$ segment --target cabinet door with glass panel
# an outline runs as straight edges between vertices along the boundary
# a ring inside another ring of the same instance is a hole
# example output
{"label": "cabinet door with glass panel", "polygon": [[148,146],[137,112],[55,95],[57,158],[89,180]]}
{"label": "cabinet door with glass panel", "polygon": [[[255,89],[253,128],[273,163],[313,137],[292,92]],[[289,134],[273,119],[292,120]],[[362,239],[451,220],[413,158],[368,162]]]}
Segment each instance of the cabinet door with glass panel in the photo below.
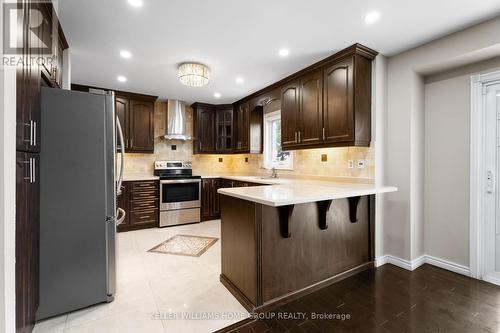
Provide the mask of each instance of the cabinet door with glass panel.
{"label": "cabinet door with glass panel", "polygon": [[281,137],[282,133],[281,120],[281,111],[278,110],[264,115],[264,167],[269,169],[273,168],[278,169],[293,170],[293,152],[283,150]]}
{"label": "cabinet door with glass panel", "polygon": [[220,105],[222,106],[217,106],[216,111],[215,123],[216,131],[216,152],[230,152],[233,147],[233,109],[232,105]]}

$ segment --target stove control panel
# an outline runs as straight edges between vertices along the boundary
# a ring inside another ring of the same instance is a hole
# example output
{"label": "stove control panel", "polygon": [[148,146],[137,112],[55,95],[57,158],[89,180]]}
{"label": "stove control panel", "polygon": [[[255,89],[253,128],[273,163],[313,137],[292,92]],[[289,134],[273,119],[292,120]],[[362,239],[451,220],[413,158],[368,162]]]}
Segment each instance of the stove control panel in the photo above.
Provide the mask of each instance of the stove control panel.
{"label": "stove control panel", "polygon": [[154,168],[156,170],[160,170],[179,169],[192,169],[192,162],[188,161],[155,161]]}

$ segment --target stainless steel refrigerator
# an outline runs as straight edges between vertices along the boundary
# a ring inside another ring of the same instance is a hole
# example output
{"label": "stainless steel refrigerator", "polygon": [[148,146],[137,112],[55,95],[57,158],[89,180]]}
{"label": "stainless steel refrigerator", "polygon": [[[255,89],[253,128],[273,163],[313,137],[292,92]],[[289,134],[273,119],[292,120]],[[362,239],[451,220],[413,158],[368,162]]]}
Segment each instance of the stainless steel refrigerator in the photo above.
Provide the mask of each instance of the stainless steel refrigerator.
{"label": "stainless steel refrigerator", "polygon": [[117,184],[115,151],[116,147],[114,97],[113,92],[105,92],[89,93],[49,88],[42,88],[41,99],[42,130],[40,172],[40,302],[36,317],[39,320],[104,302],[110,302],[114,299],[116,280],[116,227],[117,221],[116,194]]}

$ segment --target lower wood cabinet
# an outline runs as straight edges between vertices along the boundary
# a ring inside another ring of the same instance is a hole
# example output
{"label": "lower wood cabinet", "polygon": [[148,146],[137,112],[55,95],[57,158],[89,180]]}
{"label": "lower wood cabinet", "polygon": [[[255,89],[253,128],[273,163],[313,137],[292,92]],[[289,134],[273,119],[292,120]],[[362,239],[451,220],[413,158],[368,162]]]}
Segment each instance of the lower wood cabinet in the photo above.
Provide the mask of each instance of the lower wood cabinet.
{"label": "lower wood cabinet", "polygon": [[201,220],[204,221],[218,219],[220,218],[220,210],[219,195],[217,191],[221,186],[221,178],[208,178],[206,179],[202,179],[202,197]]}
{"label": "lower wood cabinet", "polygon": [[40,206],[39,155],[37,154],[22,152],[16,152],[16,159],[16,265],[16,283],[16,332],[31,332],[35,322],[35,315],[39,302],[39,216]]}
{"label": "lower wood cabinet", "polygon": [[226,179],[222,178],[206,178],[202,180],[202,196],[201,219],[203,221],[218,219],[220,219],[221,215],[220,206],[220,196],[217,191],[218,189],[223,188],[241,187],[254,186],[264,185],[265,184],[254,183],[242,181]]}
{"label": "lower wood cabinet", "polygon": [[130,181],[123,182],[121,195],[118,196],[118,207],[124,209],[126,213],[124,221],[118,226],[118,232],[133,230],[155,227],[158,227],[159,215],[159,183],[156,179],[149,181]]}

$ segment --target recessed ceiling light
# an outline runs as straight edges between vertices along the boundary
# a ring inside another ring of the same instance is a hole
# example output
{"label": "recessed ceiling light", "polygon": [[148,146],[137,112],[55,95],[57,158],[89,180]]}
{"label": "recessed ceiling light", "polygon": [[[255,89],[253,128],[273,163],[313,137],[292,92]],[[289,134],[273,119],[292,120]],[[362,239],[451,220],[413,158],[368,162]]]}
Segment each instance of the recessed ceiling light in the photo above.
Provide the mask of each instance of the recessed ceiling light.
{"label": "recessed ceiling light", "polygon": [[377,22],[380,18],[381,15],[380,12],[376,11],[370,11],[372,12],[368,12],[365,17],[365,23],[370,24]]}
{"label": "recessed ceiling light", "polygon": [[241,84],[244,82],[244,78],[240,77],[237,77],[235,80],[236,83]]}
{"label": "recessed ceiling light", "polygon": [[136,7],[141,7],[143,4],[143,0],[128,0],[128,2],[131,6]]}
{"label": "recessed ceiling light", "polygon": [[215,98],[220,98],[221,96],[222,95],[218,92],[215,92],[214,95]]}
{"label": "recessed ceiling light", "polygon": [[126,82],[127,80],[128,79],[124,76],[122,75],[118,75],[120,76],[117,76],[117,80],[120,82]]}
{"label": "recessed ceiling light", "polygon": [[284,48],[279,50],[279,54],[281,57],[285,57],[289,55],[290,51],[288,50],[290,49]]}
{"label": "recessed ceiling light", "polygon": [[120,56],[123,58],[127,59],[131,58],[132,55],[130,54],[132,53],[126,50],[121,50],[120,52]]}

